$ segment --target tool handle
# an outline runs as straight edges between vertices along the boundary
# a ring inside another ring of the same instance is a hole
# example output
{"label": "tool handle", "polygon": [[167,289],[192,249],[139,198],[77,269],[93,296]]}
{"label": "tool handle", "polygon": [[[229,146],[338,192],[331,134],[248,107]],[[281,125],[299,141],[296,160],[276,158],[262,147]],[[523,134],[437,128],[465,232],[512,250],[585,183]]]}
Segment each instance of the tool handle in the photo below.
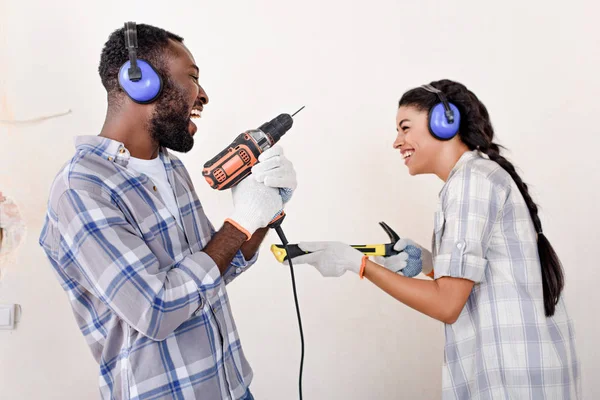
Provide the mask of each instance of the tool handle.
{"label": "tool handle", "polygon": [[[399,253],[393,250],[393,245],[389,244],[377,244],[375,245],[354,245],[350,246],[369,256],[389,256]],[[282,262],[290,258],[294,258],[304,254],[308,254],[311,252],[306,252],[300,249],[300,247],[296,244],[288,244],[289,254],[283,245],[274,245],[271,246],[271,250],[278,261]]]}
{"label": "tool handle", "polygon": [[352,247],[360,251],[364,254],[368,256],[385,256],[389,255],[389,250],[385,244],[376,244],[372,245],[352,245]]}
{"label": "tool handle", "polygon": [[271,246],[271,250],[275,256],[278,261],[281,262],[288,260],[290,258],[294,258],[305,254],[309,254],[309,252],[302,251],[297,244],[288,244],[287,249],[288,247],[289,253],[283,245],[275,245],[275,244]]}

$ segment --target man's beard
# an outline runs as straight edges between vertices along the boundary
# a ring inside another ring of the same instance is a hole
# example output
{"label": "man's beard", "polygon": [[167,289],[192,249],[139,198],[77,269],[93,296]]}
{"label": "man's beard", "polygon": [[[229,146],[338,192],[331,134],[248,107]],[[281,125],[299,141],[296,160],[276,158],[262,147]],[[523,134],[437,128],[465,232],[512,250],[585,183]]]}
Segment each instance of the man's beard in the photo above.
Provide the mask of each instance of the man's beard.
{"label": "man's beard", "polygon": [[190,114],[186,99],[183,91],[177,89],[168,78],[164,83],[163,91],[157,101],[155,109],[150,121],[149,126],[152,137],[160,146],[179,152],[187,152],[191,150],[194,144],[193,136],[188,132]]}

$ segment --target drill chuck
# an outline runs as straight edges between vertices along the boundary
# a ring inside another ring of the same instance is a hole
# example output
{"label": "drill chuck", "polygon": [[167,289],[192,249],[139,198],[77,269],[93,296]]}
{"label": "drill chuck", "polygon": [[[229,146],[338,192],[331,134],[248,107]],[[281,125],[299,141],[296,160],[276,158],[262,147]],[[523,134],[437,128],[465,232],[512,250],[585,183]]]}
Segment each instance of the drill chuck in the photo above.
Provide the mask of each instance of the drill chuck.
{"label": "drill chuck", "polygon": [[278,142],[283,135],[292,127],[293,123],[293,118],[288,114],[281,114],[270,121],[265,123],[259,127],[259,130],[270,136],[272,141],[271,146]]}

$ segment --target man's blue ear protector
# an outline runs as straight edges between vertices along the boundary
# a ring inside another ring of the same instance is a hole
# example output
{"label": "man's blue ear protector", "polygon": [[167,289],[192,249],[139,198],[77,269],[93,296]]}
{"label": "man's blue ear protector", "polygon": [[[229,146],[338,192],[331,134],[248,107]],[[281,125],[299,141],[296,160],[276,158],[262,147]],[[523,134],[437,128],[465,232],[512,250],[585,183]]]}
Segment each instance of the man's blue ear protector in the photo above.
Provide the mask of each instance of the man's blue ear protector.
{"label": "man's blue ear protector", "polygon": [[162,79],[158,73],[151,64],[145,61],[137,59],[136,50],[138,46],[137,37],[137,31],[135,22],[126,22],[124,31],[126,44],[129,54],[129,60],[120,68],[118,80],[121,87],[134,102],[142,104],[147,104],[153,102],[160,95],[162,88]]}
{"label": "man's blue ear protector", "polygon": [[451,140],[458,132],[460,124],[460,113],[457,107],[453,104],[448,102],[443,92],[430,85],[423,85],[422,88],[432,93],[436,94],[440,101],[429,110],[429,131],[434,137],[440,140]]}

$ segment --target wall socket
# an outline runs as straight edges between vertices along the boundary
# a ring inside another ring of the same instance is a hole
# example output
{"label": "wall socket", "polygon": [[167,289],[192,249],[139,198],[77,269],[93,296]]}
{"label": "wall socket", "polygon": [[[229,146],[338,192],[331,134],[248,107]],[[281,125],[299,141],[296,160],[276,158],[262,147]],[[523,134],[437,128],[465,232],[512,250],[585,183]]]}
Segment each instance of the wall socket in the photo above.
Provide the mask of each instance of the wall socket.
{"label": "wall socket", "polygon": [[0,304],[0,330],[12,330],[15,328],[16,316],[18,308],[16,304]]}

